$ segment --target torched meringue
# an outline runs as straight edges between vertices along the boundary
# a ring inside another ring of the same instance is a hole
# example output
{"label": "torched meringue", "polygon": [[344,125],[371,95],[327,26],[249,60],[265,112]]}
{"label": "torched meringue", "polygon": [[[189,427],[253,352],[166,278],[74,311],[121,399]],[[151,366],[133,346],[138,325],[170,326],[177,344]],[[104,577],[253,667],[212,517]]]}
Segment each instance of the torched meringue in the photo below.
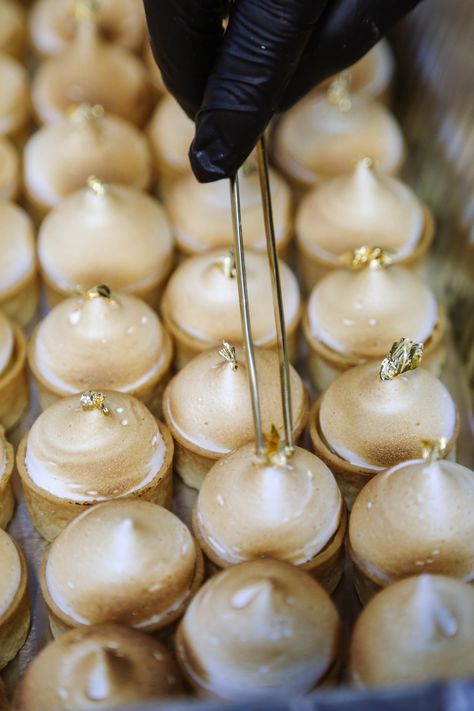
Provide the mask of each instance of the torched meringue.
{"label": "torched meringue", "polygon": [[161,72],[154,58],[150,42],[146,40],[143,55],[143,60],[148,72],[149,78],[153,86],[159,95],[166,93],[166,88],[164,84]]}
{"label": "torched meringue", "polygon": [[286,697],[307,693],[320,684],[329,681],[339,656],[340,636],[340,623],[337,611],[329,596],[318,583],[302,571],[279,561],[268,559],[248,562],[224,571],[211,578],[193,599],[178,629],[176,647],[179,662],[190,682],[202,695],[235,700],[263,698],[278,695]]}
{"label": "torched meringue", "polygon": [[474,624],[474,590],[472,586],[446,576],[424,574],[419,576],[407,578],[391,585],[372,599],[357,620],[351,644],[351,678],[354,685],[361,687],[404,685],[446,679],[463,679],[472,677],[474,665],[474,645],[472,635]]}
{"label": "torched meringue", "polygon": [[0,200],[15,200],[18,196],[20,184],[20,159],[17,149],[7,140],[0,136]]}
{"label": "torched meringue", "polygon": [[11,55],[18,58],[22,57],[25,50],[27,39],[27,31],[26,14],[25,10],[20,3],[14,0],[1,0],[0,5],[0,51]]}
{"label": "torched meringue", "polygon": [[0,309],[0,427],[10,430],[17,424],[28,405],[29,393],[28,378],[26,364],[26,338],[22,330],[18,325],[10,322]]}
{"label": "torched meringue", "polygon": [[179,177],[190,174],[191,170],[188,154],[189,149],[194,133],[194,124],[181,108],[174,98],[170,94],[166,94],[159,102],[148,125],[147,132],[152,149],[155,163],[155,169],[161,190],[167,188]]}
{"label": "torched meringue", "polygon": [[[40,55],[62,55],[74,41],[78,28],[78,21],[74,16],[78,6],[78,0],[36,0],[31,10],[29,19],[31,39],[34,48]],[[106,39],[131,51],[139,51],[146,37],[146,25],[142,3],[132,0],[100,0],[94,10],[98,31]]]}
{"label": "torched meringue", "polygon": [[20,556],[19,551],[12,539],[0,528],[0,620],[4,617],[14,601],[20,586],[22,573]]}
{"label": "torched meringue", "polygon": [[14,352],[14,335],[12,325],[0,310],[0,377],[3,375],[10,365]]}
{"label": "torched meringue", "polygon": [[[166,204],[178,248],[186,254],[193,254],[220,247],[233,247],[233,235],[229,187],[226,180],[209,183],[200,183],[191,174],[182,178],[174,185],[166,199]],[[245,246],[262,252],[266,250],[266,240],[258,173],[253,167],[246,173],[245,166],[239,178],[243,237]],[[286,247],[291,237],[291,197],[290,190],[286,183],[274,170],[270,170],[270,180],[275,238],[279,252]]]}
{"label": "torched meringue", "polygon": [[148,188],[151,177],[151,155],[146,139],[134,126],[120,118],[112,116],[104,116],[100,106],[78,108],[72,116],[52,125],[43,127],[30,138],[24,149],[24,180],[27,197],[34,208],[43,213],[59,203],[68,194],[83,187],[90,176],[94,174],[106,183],[119,183],[133,186],[141,190]]}
{"label": "torched meringue", "polygon": [[158,384],[168,369],[171,353],[169,338],[156,314],[145,302],[130,295],[112,293],[103,285],[89,291],[82,296],[68,298],[56,305],[36,328],[29,345],[29,362],[35,376],[47,388],[58,396],[64,396],[91,388],[117,390],[140,396],[141,390],[151,384]]}
{"label": "torched meringue", "polygon": [[[474,532],[474,476],[471,470],[461,465],[445,460],[436,461],[410,460],[379,474],[366,484],[357,497],[350,517],[349,534],[351,555],[360,575],[367,579],[371,587],[380,588],[406,576],[423,573],[443,574],[469,581],[474,580],[474,553],[471,545]],[[363,582],[361,597],[367,596]]]}
{"label": "torched meringue", "polygon": [[173,241],[164,209],[155,199],[130,186],[105,183],[91,176],[88,181],[88,186],[66,197],[43,221],[38,235],[38,255],[43,276],[54,297],[65,296],[79,286],[89,288],[102,281],[106,283],[113,289],[135,294],[155,303],[158,291],[171,269],[173,258]]}
{"label": "torched meringue", "polygon": [[122,500],[99,504],[87,510],[68,524],[51,546],[44,561],[40,583],[51,614],[52,629],[55,635],[66,627],[76,627],[115,622],[147,631],[159,630],[181,616],[202,579],[203,567],[198,548],[190,532],[180,519],[166,509],[148,502],[137,500]]}
{"label": "torched meringue", "polygon": [[396,174],[402,163],[405,149],[401,131],[394,117],[378,102],[368,103],[358,96],[347,96],[345,100],[339,103],[319,94],[312,94],[301,101],[284,116],[277,127],[275,137],[275,158],[278,166],[291,181],[306,189],[336,176],[350,172],[355,161],[370,155],[382,173]]}
{"label": "torched meringue", "polygon": [[16,136],[24,129],[29,119],[30,113],[30,107],[28,77],[26,69],[17,60],[0,50],[0,84],[2,87],[0,94],[0,136]]}
{"label": "torched meringue", "polygon": [[194,513],[193,528],[196,536],[205,553],[216,566],[225,567],[251,559],[268,556],[277,558],[312,570],[316,559],[342,526],[344,510],[341,495],[331,471],[322,461],[306,450],[296,447],[293,453],[281,462],[269,457],[260,458],[255,453],[255,443],[244,446],[219,460],[207,474],[199,493]]}
{"label": "torched meringue", "polygon": [[317,187],[305,196],[298,210],[295,227],[298,246],[305,253],[337,267],[341,265],[340,257],[364,245],[381,247],[389,252],[393,262],[405,260],[416,248],[422,237],[425,226],[424,207],[409,187],[396,178],[385,175],[371,159],[362,158],[350,173],[333,178]]}
{"label": "torched meringue", "polygon": [[71,108],[84,103],[101,104],[107,112],[142,126],[150,111],[150,88],[146,69],[138,58],[119,46],[108,43],[100,37],[95,19],[91,16],[80,19],[77,26],[77,33],[71,45],[59,56],[46,59],[39,67],[33,79],[31,93],[32,101],[35,112],[41,122],[48,123],[55,122],[64,117]]}
{"label": "torched meringue", "polygon": [[27,570],[25,561],[19,548],[6,532],[0,529],[0,670],[13,659],[26,640],[30,624],[30,609],[27,590]]}
{"label": "torched meringue", "polygon": [[72,630],[46,646],[33,661],[20,681],[15,692],[13,707],[15,711],[50,711],[54,708],[58,711],[88,711],[92,708],[112,707],[137,703],[150,699],[168,699],[184,694],[180,673],[175,661],[165,646],[149,635],[118,625],[98,625],[92,627]]}

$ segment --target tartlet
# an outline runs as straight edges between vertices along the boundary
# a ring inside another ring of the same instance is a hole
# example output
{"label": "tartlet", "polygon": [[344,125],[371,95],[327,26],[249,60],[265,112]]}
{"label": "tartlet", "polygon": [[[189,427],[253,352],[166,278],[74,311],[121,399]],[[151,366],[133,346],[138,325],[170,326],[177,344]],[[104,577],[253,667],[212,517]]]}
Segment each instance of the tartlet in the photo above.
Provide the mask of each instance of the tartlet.
{"label": "tartlet", "polygon": [[6,430],[10,430],[17,424],[28,405],[29,395],[26,362],[26,338],[19,326],[13,323],[0,311],[0,425]]}
{"label": "tartlet", "polygon": [[345,80],[339,76],[331,85],[326,95],[310,94],[286,113],[276,127],[274,141],[274,158],[277,166],[295,187],[305,190],[333,177],[350,172],[354,162],[368,155],[372,157],[380,170],[385,173],[396,174],[402,166],[405,150],[402,133],[393,115],[382,105],[377,102],[367,102],[361,97],[349,94]]}
{"label": "tartlet", "polygon": [[[219,181],[208,183],[199,183],[193,175],[189,174],[176,182],[166,197],[166,206],[178,249],[185,255],[195,254],[221,247],[231,248],[233,244],[233,232],[228,181]],[[239,179],[243,236],[245,246],[260,252],[266,251],[266,240],[258,173],[252,165],[242,171]],[[270,180],[275,238],[280,257],[285,254],[292,236],[292,225],[291,192],[285,181],[274,170],[270,170]]]}
{"label": "tartlet", "polygon": [[8,137],[19,141],[23,138],[30,116],[30,101],[27,71],[18,60],[0,50],[0,84],[2,88],[0,95],[0,136]]}
{"label": "tartlet", "polygon": [[39,297],[36,268],[36,252],[35,239],[32,221],[26,212],[16,205],[8,201],[0,201],[0,228],[2,236],[0,242],[0,307],[7,316],[22,326],[26,326],[34,316],[37,310]]}
{"label": "tartlet", "polygon": [[[233,343],[242,343],[242,336],[237,281],[233,254],[216,250],[184,259],[172,275],[165,290],[161,305],[163,320],[175,343],[175,367],[178,371],[196,354],[221,344],[223,339]],[[253,334],[255,345],[265,348],[275,348],[277,343],[273,309],[272,292],[267,256],[247,249],[245,255],[250,310]],[[279,263],[290,359],[295,360],[297,331],[301,315],[301,300],[297,281],[292,271],[283,261]]]}
{"label": "tartlet", "polygon": [[25,9],[19,3],[14,0],[3,0],[0,4],[0,51],[21,59],[25,52],[27,41],[27,25]]}
{"label": "tartlet", "polygon": [[323,462],[305,449],[296,446],[291,454],[287,454],[277,433],[273,433],[266,452],[257,457],[254,443],[246,445],[222,458],[211,468],[202,484],[193,513],[193,531],[205,555],[215,568],[224,568],[255,558],[274,557],[297,566],[310,573],[330,592],[334,590],[342,576],[344,561],[344,539],[347,521],[342,497],[332,473]]}
{"label": "tartlet", "polygon": [[0,529],[5,529],[12,517],[15,505],[15,500],[11,480],[14,464],[14,450],[12,445],[7,440],[3,429],[0,425]]}
{"label": "tartlet", "polygon": [[[208,471],[218,459],[254,439],[254,429],[248,381],[248,373],[243,347],[224,343],[221,350],[213,349],[196,356],[169,382],[163,395],[163,415],[175,441],[175,453],[174,468],[188,486],[199,489]],[[283,432],[283,417],[281,413],[281,391],[279,381],[279,361],[276,351],[254,349],[260,392],[260,404],[264,431],[269,431],[273,423],[278,431]],[[290,381],[295,441],[299,438],[306,424],[308,409],[307,395],[301,379],[294,368],[290,366]]]}
{"label": "tartlet", "polygon": [[310,295],[303,318],[303,331],[309,347],[309,366],[313,383],[319,391],[327,388],[336,377],[351,367],[370,361],[379,361],[388,351],[401,332],[413,341],[424,343],[423,365],[436,375],[440,375],[445,358],[444,338],[446,327],[446,316],[433,293],[420,277],[408,269],[391,264],[391,260],[382,249],[365,247],[355,251],[351,257],[352,268],[331,271],[316,284]]}
{"label": "tartlet", "polygon": [[13,711],[79,711],[106,707],[109,708],[159,699],[171,699],[184,694],[180,673],[175,661],[166,647],[151,636],[119,625],[99,625],[88,628],[72,630],[46,646],[32,662],[18,684],[13,701]]}
{"label": "tartlet", "polygon": [[349,522],[349,549],[353,564],[353,578],[360,599],[364,603],[379,590],[400,579],[412,575],[427,573],[447,575],[469,582],[474,582],[474,554],[472,546],[474,531],[474,476],[471,470],[459,464],[444,460],[436,461],[410,460],[379,474],[369,481],[356,498]]}
{"label": "tartlet", "polygon": [[306,194],[297,211],[295,226],[298,258],[302,282],[307,293],[319,278],[331,270],[340,268],[345,256],[364,245],[371,248],[380,247],[389,252],[392,260],[396,264],[421,269],[434,235],[434,222],[431,212],[404,183],[393,177],[382,174],[371,159],[366,157],[359,161],[351,172],[327,181]]}
{"label": "tartlet", "polygon": [[453,399],[444,385],[426,369],[416,367],[421,358],[422,346],[403,339],[394,345],[389,357],[381,364],[371,363],[351,368],[336,379],[316,402],[310,414],[309,423],[313,450],[333,471],[349,508],[358,492],[374,475],[399,463],[420,456],[420,440],[445,439],[447,444],[444,456],[453,455],[459,428],[459,421]]}
{"label": "tartlet", "polygon": [[136,500],[122,500],[99,504],[86,511],[69,523],[52,544],[44,559],[40,575],[40,584],[49,612],[51,628],[55,637],[73,626],[81,628],[95,624],[118,623],[148,632],[153,632],[168,626],[181,616],[201,583],[203,575],[203,563],[201,553],[190,532],[179,518],[164,508],[148,502]]}
{"label": "tartlet", "polygon": [[111,289],[132,294],[147,301],[154,309],[158,307],[164,284],[171,270],[173,262],[173,241],[167,218],[163,208],[155,199],[133,187],[114,184],[108,185],[93,176],[88,179],[88,186],[68,196],[47,215],[40,228],[38,238],[38,254],[42,277],[45,283],[49,303],[53,305],[73,292],[79,286],[87,289],[103,280]]}
{"label": "tartlet", "polygon": [[0,670],[13,659],[26,641],[31,619],[30,607],[27,590],[27,572],[26,563],[18,545],[0,528]]}
{"label": "tartlet", "polygon": [[450,679],[470,679],[474,672],[474,646],[472,632],[474,625],[474,590],[472,586],[457,580],[444,576],[424,574],[416,577],[407,578],[391,585],[372,599],[357,620],[351,643],[351,682],[360,689],[377,686],[395,686]]}
{"label": "tartlet", "polygon": [[22,439],[17,451],[17,468],[21,478],[25,501],[33,524],[42,536],[49,541],[54,540],[67,523],[93,504],[117,498],[138,498],[167,507],[171,505],[172,485],[173,440],[166,427],[157,421],[139,400],[123,393],[88,391],[82,394],[59,400],[42,413]]}
{"label": "tartlet", "polygon": [[103,284],[79,296],[69,298],[56,305],[36,328],[28,345],[28,359],[30,368],[38,385],[40,403],[43,409],[59,398],[88,389],[105,389],[122,391],[138,397],[156,414],[160,414],[162,392],[168,378],[172,356],[172,343],[157,315],[148,304],[131,295],[113,293]]}
{"label": "tartlet", "polygon": [[176,637],[176,650],[179,663],[188,680],[201,696],[240,701],[301,695],[315,688],[336,682],[340,665],[340,645],[341,627],[337,611],[330,598],[317,582],[302,571],[279,561],[268,559],[244,563],[222,572],[210,579],[194,598],[180,623]]}
{"label": "tartlet", "polygon": [[[43,56],[62,55],[71,45],[76,37],[78,21],[76,17],[78,5],[77,0],[36,0],[29,15],[30,36],[33,47],[37,53]],[[146,38],[146,25],[142,4],[133,0],[100,0],[94,11],[98,30],[103,38],[128,50],[139,52]]]}
{"label": "tartlet", "polygon": [[30,210],[37,218],[41,218],[67,195],[83,187],[90,176],[94,174],[106,183],[118,183],[133,186],[141,190],[147,190],[151,179],[151,153],[146,139],[135,126],[118,117],[105,116],[102,107],[82,105],[70,116],[52,125],[43,127],[30,138],[24,149],[24,187]]}
{"label": "tartlet", "polygon": [[18,151],[10,141],[4,138],[0,137],[0,200],[15,200],[19,197],[20,191],[20,159]]}

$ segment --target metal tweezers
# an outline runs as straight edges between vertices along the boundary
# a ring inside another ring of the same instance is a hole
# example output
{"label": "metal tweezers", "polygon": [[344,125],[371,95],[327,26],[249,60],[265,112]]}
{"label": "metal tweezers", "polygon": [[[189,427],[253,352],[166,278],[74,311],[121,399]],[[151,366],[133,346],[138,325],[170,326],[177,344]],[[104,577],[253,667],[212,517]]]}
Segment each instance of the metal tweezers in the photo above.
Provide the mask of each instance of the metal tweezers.
{"label": "metal tweezers", "polygon": [[[282,409],[283,413],[285,446],[291,452],[294,446],[289,361],[279,264],[275,238],[270,189],[268,163],[264,136],[259,139],[256,149],[263,215],[271,280],[278,349]],[[243,338],[246,357],[255,434],[256,450],[257,455],[263,455],[265,448],[260,403],[260,398],[251,325],[244,252],[240,201],[239,180],[237,174],[229,178],[236,268]]]}

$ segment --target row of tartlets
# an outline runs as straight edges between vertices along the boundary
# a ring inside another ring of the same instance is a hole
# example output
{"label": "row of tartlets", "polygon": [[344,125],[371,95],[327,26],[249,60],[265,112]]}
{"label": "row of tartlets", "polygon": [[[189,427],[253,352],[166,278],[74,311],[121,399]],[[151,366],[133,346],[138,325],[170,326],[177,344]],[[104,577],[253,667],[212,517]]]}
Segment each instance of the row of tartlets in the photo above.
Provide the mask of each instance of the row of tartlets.
{"label": "row of tartlets", "polygon": [[[27,360],[44,410],[18,445],[16,463],[31,521],[50,545],[39,577],[55,640],[35,659],[17,688],[13,706],[17,711],[85,708],[197,692],[225,699],[268,694],[298,695],[337,681],[345,657],[338,613],[330,598],[343,572],[346,530],[357,592],[364,603],[378,592],[359,617],[351,644],[350,674],[353,684],[365,686],[470,674],[474,609],[472,537],[473,472],[453,462],[459,425],[455,404],[438,377],[443,367],[446,316],[430,290],[417,275],[434,235],[431,213],[396,176],[406,154],[400,128],[384,104],[390,93],[394,59],[384,42],[359,63],[310,96],[279,122],[272,138],[274,160],[282,175],[272,168],[271,179],[278,253],[286,258],[294,235],[306,305],[293,272],[282,261],[281,272],[291,353],[295,356],[300,325],[309,348],[309,368],[314,385],[324,393],[311,407],[299,374],[291,367],[295,440],[308,429],[314,453],[297,446],[292,454],[283,448],[275,332],[256,171],[251,159],[241,177],[248,275],[267,450],[256,460],[235,274],[227,185],[199,185],[190,174],[186,155],[193,126],[168,95],[153,109],[154,97],[164,91],[147,45],[141,0],[102,0],[98,4],[68,0],[36,0],[28,18],[30,51],[37,66],[31,84],[19,62],[27,45],[26,15],[14,1],[0,0],[0,44],[0,60],[0,83],[9,87],[0,100],[0,196],[23,199],[35,223],[42,221],[35,245],[33,221],[12,201],[0,204],[0,305],[8,317],[0,317],[0,424],[11,430],[28,405]],[[6,664],[24,643],[30,623],[26,565],[19,547],[0,529],[0,668]],[[7,526],[15,506],[11,483],[15,453],[2,432],[0,446],[0,527]],[[199,490],[190,529],[168,509],[172,505],[173,469],[187,485]],[[38,297],[37,264],[52,309],[36,328],[28,344],[20,328],[35,316]],[[420,459],[422,440],[427,451],[438,441],[438,455]],[[293,217],[294,190],[308,190]],[[381,367],[380,360],[402,335],[403,339]],[[145,191],[158,189],[166,209]],[[172,637],[178,663],[169,650]]]}

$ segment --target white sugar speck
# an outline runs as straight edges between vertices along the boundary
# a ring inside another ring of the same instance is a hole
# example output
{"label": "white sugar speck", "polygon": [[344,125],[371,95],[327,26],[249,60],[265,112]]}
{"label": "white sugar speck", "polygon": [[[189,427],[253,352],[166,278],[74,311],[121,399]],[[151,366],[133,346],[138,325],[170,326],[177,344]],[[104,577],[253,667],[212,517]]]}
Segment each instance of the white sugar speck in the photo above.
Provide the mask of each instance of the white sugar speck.
{"label": "white sugar speck", "polygon": [[81,318],[81,312],[78,310],[73,310],[75,311],[71,312],[68,318],[69,323],[74,326],[78,324]]}
{"label": "white sugar speck", "polygon": [[120,422],[120,424],[123,426],[127,426],[128,424],[128,420],[124,418],[124,420],[123,418]]}

